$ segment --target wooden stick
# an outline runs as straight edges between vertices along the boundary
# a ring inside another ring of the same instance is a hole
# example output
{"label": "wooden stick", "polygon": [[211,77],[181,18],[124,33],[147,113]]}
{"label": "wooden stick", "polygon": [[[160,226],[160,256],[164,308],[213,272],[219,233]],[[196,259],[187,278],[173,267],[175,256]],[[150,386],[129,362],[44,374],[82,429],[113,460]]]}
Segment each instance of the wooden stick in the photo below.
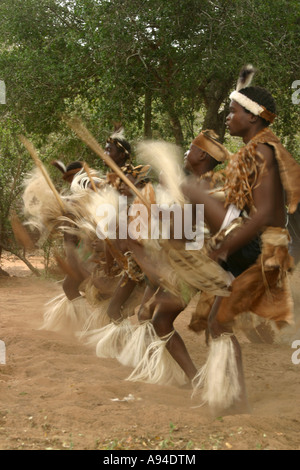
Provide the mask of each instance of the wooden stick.
{"label": "wooden stick", "polygon": [[91,175],[89,167],[87,163],[85,162],[84,161],[83,166],[84,170],[87,174],[91,184],[92,188],[96,193],[97,191],[97,189],[94,181]]}
{"label": "wooden stick", "polygon": [[75,270],[71,268],[71,267],[67,261],[61,257],[57,250],[54,250],[53,255],[54,253],[54,257],[58,265],[63,272],[63,273],[67,275],[77,282],[81,280],[80,276],[79,276]]}
{"label": "wooden stick", "polygon": [[16,211],[13,210],[10,217],[11,226],[16,240],[25,250],[29,251],[34,250],[35,246],[35,245],[31,237],[17,215]]}
{"label": "wooden stick", "polygon": [[63,210],[65,209],[64,205],[59,195],[44,166],[40,160],[38,156],[37,152],[33,145],[25,136],[21,135],[19,137],[21,141],[24,145],[30,154],[34,161],[36,165],[40,170],[53,193],[62,209]]}
{"label": "wooden stick", "polygon": [[98,143],[95,139],[78,118],[74,118],[67,121],[70,128],[75,131],[78,136],[108,165],[129,187],[137,196],[150,211],[151,206],[147,200],[134,185],[126,176],[114,161],[106,154]]}

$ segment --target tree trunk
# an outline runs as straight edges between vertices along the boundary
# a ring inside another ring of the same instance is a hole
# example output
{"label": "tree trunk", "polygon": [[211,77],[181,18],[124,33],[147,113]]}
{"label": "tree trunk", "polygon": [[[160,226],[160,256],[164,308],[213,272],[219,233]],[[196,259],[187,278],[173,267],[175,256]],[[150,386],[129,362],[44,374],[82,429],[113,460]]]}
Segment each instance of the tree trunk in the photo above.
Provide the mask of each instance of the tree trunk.
{"label": "tree trunk", "polygon": [[174,134],[176,144],[179,146],[183,147],[184,145],[184,140],[182,128],[180,120],[176,111],[173,104],[169,103],[168,104],[168,112],[170,119],[171,126],[173,131],[173,136]]}
{"label": "tree trunk", "polygon": [[[203,123],[203,129],[211,129],[215,131],[219,136],[220,141],[223,142],[225,133],[225,123],[226,117],[228,113],[229,104],[228,99],[229,95],[232,85],[232,81],[233,80],[229,79],[223,82],[219,82],[219,80],[215,80],[210,83],[203,91],[203,95],[206,108],[206,112],[205,117]],[[224,104],[223,109],[220,111],[221,104]]]}
{"label": "tree trunk", "polygon": [[175,139],[177,145],[183,147],[184,145],[184,139],[182,130],[181,123],[177,114],[173,114],[173,112],[170,116],[173,132]]}
{"label": "tree trunk", "polygon": [[16,256],[27,265],[27,266],[35,275],[39,277],[41,275],[38,269],[35,268],[26,258],[26,257],[15,251],[9,248],[4,246],[5,245],[0,244],[1,249],[13,254]]}
{"label": "tree trunk", "polygon": [[219,100],[217,101],[211,100],[206,111],[205,117],[203,123],[203,129],[212,129],[218,134],[220,142],[224,142],[225,130],[226,130],[225,123],[226,117],[228,113],[228,105],[225,106],[223,110],[219,113],[220,104]]}

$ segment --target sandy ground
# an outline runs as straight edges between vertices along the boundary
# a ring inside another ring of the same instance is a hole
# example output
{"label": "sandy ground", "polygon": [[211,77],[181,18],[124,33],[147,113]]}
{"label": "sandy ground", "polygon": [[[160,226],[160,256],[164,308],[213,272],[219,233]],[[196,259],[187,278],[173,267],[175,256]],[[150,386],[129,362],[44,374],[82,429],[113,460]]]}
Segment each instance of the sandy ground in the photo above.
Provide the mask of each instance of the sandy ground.
{"label": "sandy ground", "polygon": [[[0,277],[0,339],[6,343],[6,364],[0,366],[0,449],[39,450],[53,449],[96,450],[139,450],[143,449],[194,450],[255,450],[266,449],[285,450],[300,449],[300,365],[293,364],[291,358],[294,351],[291,346],[293,339],[300,339],[298,306],[300,306],[300,272],[296,270],[291,280],[295,303],[296,327],[286,332],[285,342],[274,345],[250,343],[243,335],[239,338],[242,348],[247,388],[253,413],[244,415],[212,417],[208,409],[191,399],[191,389],[129,382],[125,380],[131,370],[121,365],[115,359],[98,359],[93,351],[75,338],[56,333],[38,330],[42,323],[43,307],[45,302],[61,291],[61,285],[53,281],[36,278],[23,263],[12,257],[6,257],[1,265],[9,273],[10,277]],[[188,329],[189,318],[183,314],[177,320],[176,327],[181,334],[196,365],[200,367],[205,361],[208,352],[203,334],[197,335]]]}

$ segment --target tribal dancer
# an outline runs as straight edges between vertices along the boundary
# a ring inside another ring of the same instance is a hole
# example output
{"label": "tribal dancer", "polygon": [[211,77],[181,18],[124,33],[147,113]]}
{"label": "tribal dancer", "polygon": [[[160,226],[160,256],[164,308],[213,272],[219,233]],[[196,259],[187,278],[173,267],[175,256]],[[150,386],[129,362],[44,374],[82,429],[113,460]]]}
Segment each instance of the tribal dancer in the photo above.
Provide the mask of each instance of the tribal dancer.
{"label": "tribal dancer", "polygon": [[[173,324],[178,315],[183,311],[189,300],[182,301],[181,296],[175,296],[171,284],[160,286],[163,273],[157,274],[157,269],[163,270],[164,258],[164,245],[158,246],[157,255],[153,257],[154,250],[150,244],[145,243],[144,248],[135,246],[134,253],[151,280],[151,273],[156,280],[152,284],[152,290],[158,289],[154,297],[151,301],[151,312],[149,316],[153,331],[151,341],[139,363],[129,364],[128,358],[134,354],[130,349],[130,343],[125,348],[120,358],[127,365],[134,365],[135,369],[127,379],[134,381],[144,381],[152,383],[174,383],[182,386],[187,380],[191,381],[198,371],[192,362],[182,339],[175,329]],[[145,142],[143,151],[147,157],[155,157],[157,171],[162,170],[161,176],[164,183],[160,189],[156,187],[156,203],[165,203],[169,205],[175,203],[182,205],[184,198],[179,189],[184,177],[179,164],[179,155],[177,166],[175,157],[179,151],[167,144]],[[220,163],[229,158],[229,153],[217,140],[215,134],[211,131],[203,131],[194,139],[185,158],[185,169],[199,177],[214,168]],[[174,268],[168,264],[164,270],[170,278]],[[213,298],[213,293],[208,293],[207,299]],[[191,289],[191,298],[196,289]],[[150,258],[149,264],[144,260]],[[196,284],[197,275],[194,275]],[[131,348],[134,352],[134,343]],[[151,262],[156,268],[151,267]]]}
{"label": "tribal dancer", "polygon": [[[95,232],[96,226],[89,223],[95,221],[96,208],[98,204],[115,202],[119,182],[109,174],[104,178],[93,170],[89,170],[89,174],[85,173],[87,166],[82,162],[74,162],[66,168],[59,162],[52,163],[62,171],[64,180],[70,183],[70,192],[65,192],[61,199],[68,209],[61,212],[60,208],[54,213],[52,208],[57,208],[57,203],[52,205],[49,210],[49,205],[53,197],[46,184],[46,193],[52,197],[41,198],[43,191],[39,191],[37,180],[27,180],[24,195],[24,204],[33,223],[33,214],[37,216],[34,222],[39,224],[39,228],[44,237],[52,237],[57,232],[63,233],[65,253],[66,258],[62,264],[65,269],[66,276],[63,282],[63,294],[53,299],[47,304],[42,328],[54,331],[64,330],[72,333],[103,326],[109,322],[109,318],[106,314],[106,308],[114,287],[116,287],[121,270],[115,261],[107,256],[107,245],[98,239]],[[130,146],[121,132],[110,137],[107,151],[119,165],[123,165],[130,157]],[[32,213],[34,199],[41,202],[35,214]],[[95,194],[91,189],[92,180],[99,189]],[[45,182],[39,173],[38,179],[45,188]],[[46,226],[41,220],[46,213]],[[49,222],[54,229],[48,230]],[[48,211],[51,219],[47,216]],[[105,255],[103,260],[103,251]]]}
{"label": "tribal dancer", "polygon": [[250,311],[258,315],[276,322],[278,327],[292,322],[293,314],[287,274],[293,269],[293,261],[288,252],[289,234],[286,228],[286,203],[291,214],[295,211],[300,199],[300,167],[269,128],[276,116],[275,101],[268,91],[262,88],[249,86],[254,72],[252,66],[247,66],[241,72],[236,89],[230,96],[230,110],[226,123],[231,135],[241,137],[246,145],[232,156],[226,168],[214,177],[222,180],[225,203],[219,201],[207,193],[208,185],[190,181],[185,185],[184,192],[192,203],[203,203],[205,207],[205,218],[213,234],[218,233],[225,219],[235,220],[237,227],[211,249],[210,257],[218,262],[234,276],[229,297],[217,297],[209,316],[209,327],[212,338],[207,363],[197,373],[193,381],[195,390],[202,389],[204,399],[215,413],[234,413],[249,412],[240,347],[232,331],[232,324],[239,314]]}
{"label": "tribal dancer", "polygon": [[[250,311],[265,318],[272,319],[279,327],[292,321],[292,304],[287,283],[287,274],[294,265],[288,253],[289,236],[285,228],[285,207],[284,190],[290,213],[295,212],[300,196],[300,167],[267,127],[276,115],[274,100],[266,90],[255,87],[249,87],[245,77],[252,77],[248,67],[238,82],[238,89],[231,96],[230,114],[227,119],[230,134],[242,137],[246,145],[236,154],[232,156],[226,168],[214,174],[212,187],[206,179],[189,178],[182,186],[184,193],[193,204],[205,204],[205,220],[210,229],[211,239],[206,242],[204,252],[209,250],[211,260],[220,262],[231,276],[231,292],[218,294],[209,317],[209,327],[212,338],[208,362],[198,373],[180,338],[167,326],[166,317],[172,323],[183,307],[180,296],[171,298],[172,284],[166,289],[170,292],[162,294],[166,297],[160,299],[162,310],[156,327],[160,337],[170,333],[167,344],[170,353],[193,383],[196,391],[205,384],[203,397],[213,409],[218,411],[238,406],[237,411],[248,411],[248,406],[239,344],[233,335],[230,323],[237,314]],[[145,364],[140,364],[129,379],[144,380],[149,370]],[[178,272],[183,256],[177,256],[175,252],[173,267]],[[213,188],[221,186],[224,193],[224,201],[215,193]],[[157,273],[153,265],[144,267],[156,277]],[[149,365],[155,355],[152,350],[148,360]],[[191,266],[191,275],[196,276],[195,266]],[[204,282],[201,291],[210,291]],[[163,255],[159,271],[163,271]],[[189,279],[190,286],[194,280]],[[253,295],[248,294],[252,288]]]}
{"label": "tribal dancer", "polygon": [[[117,239],[108,245],[105,245],[108,270],[111,263],[116,263],[116,253],[121,254],[122,260],[119,264],[123,269],[125,264],[125,271],[120,279],[118,283],[117,288],[109,305],[107,313],[110,319],[118,323],[123,317],[122,311],[124,304],[129,298],[136,286],[143,278],[139,269],[135,274],[131,267],[136,264],[126,255],[124,258],[123,254],[126,250],[126,241],[124,244],[121,239]],[[150,183],[149,176],[150,167],[141,165],[135,166],[132,163],[131,146],[124,136],[122,127],[107,139],[105,150],[107,154],[120,168],[124,175],[137,189],[142,190]],[[127,197],[127,204],[134,203],[134,197],[130,189],[120,177],[113,172],[109,172],[106,176],[106,183],[113,187],[119,194]],[[114,246],[115,251],[112,251]]]}
{"label": "tribal dancer", "polygon": [[[24,211],[27,218],[27,224],[37,229],[39,233],[39,246],[48,241],[63,239],[65,258],[63,264],[66,275],[63,282],[64,293],[51,300],[46,306],[42,328],[53,331],[64,330],[72,332],[83,327],[93,311],[82,292],[80,285],[90,275],[91,265],[89,258],[91,250],[87,238],[81,241],[79,232],[68,233],[65,229],[65,225],[72,226],[75,219],[82,219],[86,212],[84,205],[89,202],[90,196],[85,186],[79,184],[86,176],[80,168],[76,168],[77,175],[73,172],[74,184],[71,184],[70,189],[60,194],[52,192],[43,175],[39,169],[34,170],[25,181],[23,197]],[[92,171],[93,176],[99,180],[98,173]]]}
{"label": "tribal dancer", "polygon": [[[63,289],[67,299],[62,298],[62,305],[66,301],[67,304],[85,304],[85,300],[81,300],[80,286],[85,279],[89,276],[89,272],[82,261],[88,257],[92,247],[84,247],[77,233],[76,235],[65,232],[64,235],[64,244],[66,260],[71,270],[73,275],[66,274],[63,284]],[[84,162],[79,161],[75,161],[68,164],[67,167],[59,160],[51,161],[51,164],[61,171],[64,175],[62,177],[65,182],[69,183],[71,191],[73,194],[83,189],[83,182],[86,181],[86,175],[84,172]],[[47,323],[47,328],[51,329],[51,321]],[[50,315],[45,314],[45,318],[50,319]],[[81,253],[81,256],[76,256],[75,253]]]}
{"label": "tribal dancer", "polygon": [[[135,277],[132,272],[130,276],[126,269],[128,262],[128,258],[124,256],[122,244],[108,238],[104,240],[96,239],[97,217],[95,217],[97,210],[96,204],[112,204],[118,214],[119,195],[125,195],[130,201],[133,196],[119,176],[113,172],[108,172],[104,178],[97,182],[96,186],[91,194],[91,204],[87,209],[84,219],[77,220],[77,230],[90,232],[90,236],[93,240],[93,248],[95,252],[94,261],[96,266],[80,287],[84,289],[85,296],[94,309],[93,313],[81,333],[82,338],[88,330],[101,329],[106,326],[110,327],[111,321],[117,322],[121,318],[126,318],[133,309],[133,303],[138,302],[139,294],[135,288],[140,283],[140,279]],[[123,127],[111,135],[106,141],[105,152],[120,169],[126,177],[138,187],[144,185],[148,180],[147,173],[150,167],[134,166],[131,162],[131,146],[124,136]],[[78,264],[77,272],[81,273],[81,268]],[[135,300],[131,295],[135,289]],[[101,347],[98,346],[98,353]]]}
{"label": "tribal dancer", "polygon": [[[94,287],[100,288],[99,283],[107,282],[107,277],[111,275],[111,266],[118,266],[118,276],[112,275],[117,282],[114,286],[114,290],[107,302],[105,309],[109,324],[101,328],[95,329],[88,332],[87,343],[96,346],[96,352],[99,357],[116,357],[132,332],[132,325],[128,317],[134,314],[134,308],[140,303],[143,290],[144,280],[143,274],[128,251],[126,241],[119,238],[112,240],[105,239],[106,266],[106,272],[103,277],[103,270],[99,277],[93,276]],[[129,143],[125,139],[122,132],[115,132],[107,141],[105,152],[119,167],[126,179],[140,191],[147,193],[147,188],[150,184],[148,174],[150,170],[149,165],[142,165],[134,166],[131,162],[131,151]],[[134,203],[134,197],[129,187],[115,172],[107,173],[105,184],[110,186],[127,198],[127,204]]]}

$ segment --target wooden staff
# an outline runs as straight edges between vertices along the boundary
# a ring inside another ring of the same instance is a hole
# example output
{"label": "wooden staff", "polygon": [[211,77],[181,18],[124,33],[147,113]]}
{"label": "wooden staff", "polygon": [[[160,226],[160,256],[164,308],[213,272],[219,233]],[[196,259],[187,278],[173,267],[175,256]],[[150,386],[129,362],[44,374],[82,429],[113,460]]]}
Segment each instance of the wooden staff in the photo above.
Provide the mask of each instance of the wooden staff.
{"label": "wooden staff", "polygon": [[22,245],[25,250],[29,251],[34,250],[35,246],[35,245],[31,237],[17,215],[17,213],[13,210],[10,217],[11,226],[16,240],[18,243]]}
{"label": "wooden staff", "polygon": [[151,210],[151,206],[147,200],[140,192],[135,186],[126,176],[114,161],[104,151],[95,139],[78,118],[74,118],[67,121],[70,128],[75,131],[78,136],[108,165],[130,188],[137,196],[149,210]]}
{"label": "wooden staff", "polygon": [[40,160],[38,156],[37,152],[33,145],[25,136],[21,135],[19,137],[21,142],[22,142],[30,154],[34,161],[36,165],[40,170],[44,177],[47,183],[54,194],[59,204],[63,211],[64,211],[65,208],[63,203],[57,191],[44,166]]}
{"label": "wooden staff", "polygon": [[97,191],[97,189],[94,181],[91,175],[89,167],[87,163],[85,161],[83,164],[84,171],[86,172],[91,184],[92,188],[96,193]]}
{"label": "wooden staff", "polygon": [[68,262],[60,256],[60,255],[56,249],[53,252],[54,257],[59,267],[62,271],[63,273],[67,275],[71,278],[77,282],[81,280],[81,278],[74,269],[72,269]]}

